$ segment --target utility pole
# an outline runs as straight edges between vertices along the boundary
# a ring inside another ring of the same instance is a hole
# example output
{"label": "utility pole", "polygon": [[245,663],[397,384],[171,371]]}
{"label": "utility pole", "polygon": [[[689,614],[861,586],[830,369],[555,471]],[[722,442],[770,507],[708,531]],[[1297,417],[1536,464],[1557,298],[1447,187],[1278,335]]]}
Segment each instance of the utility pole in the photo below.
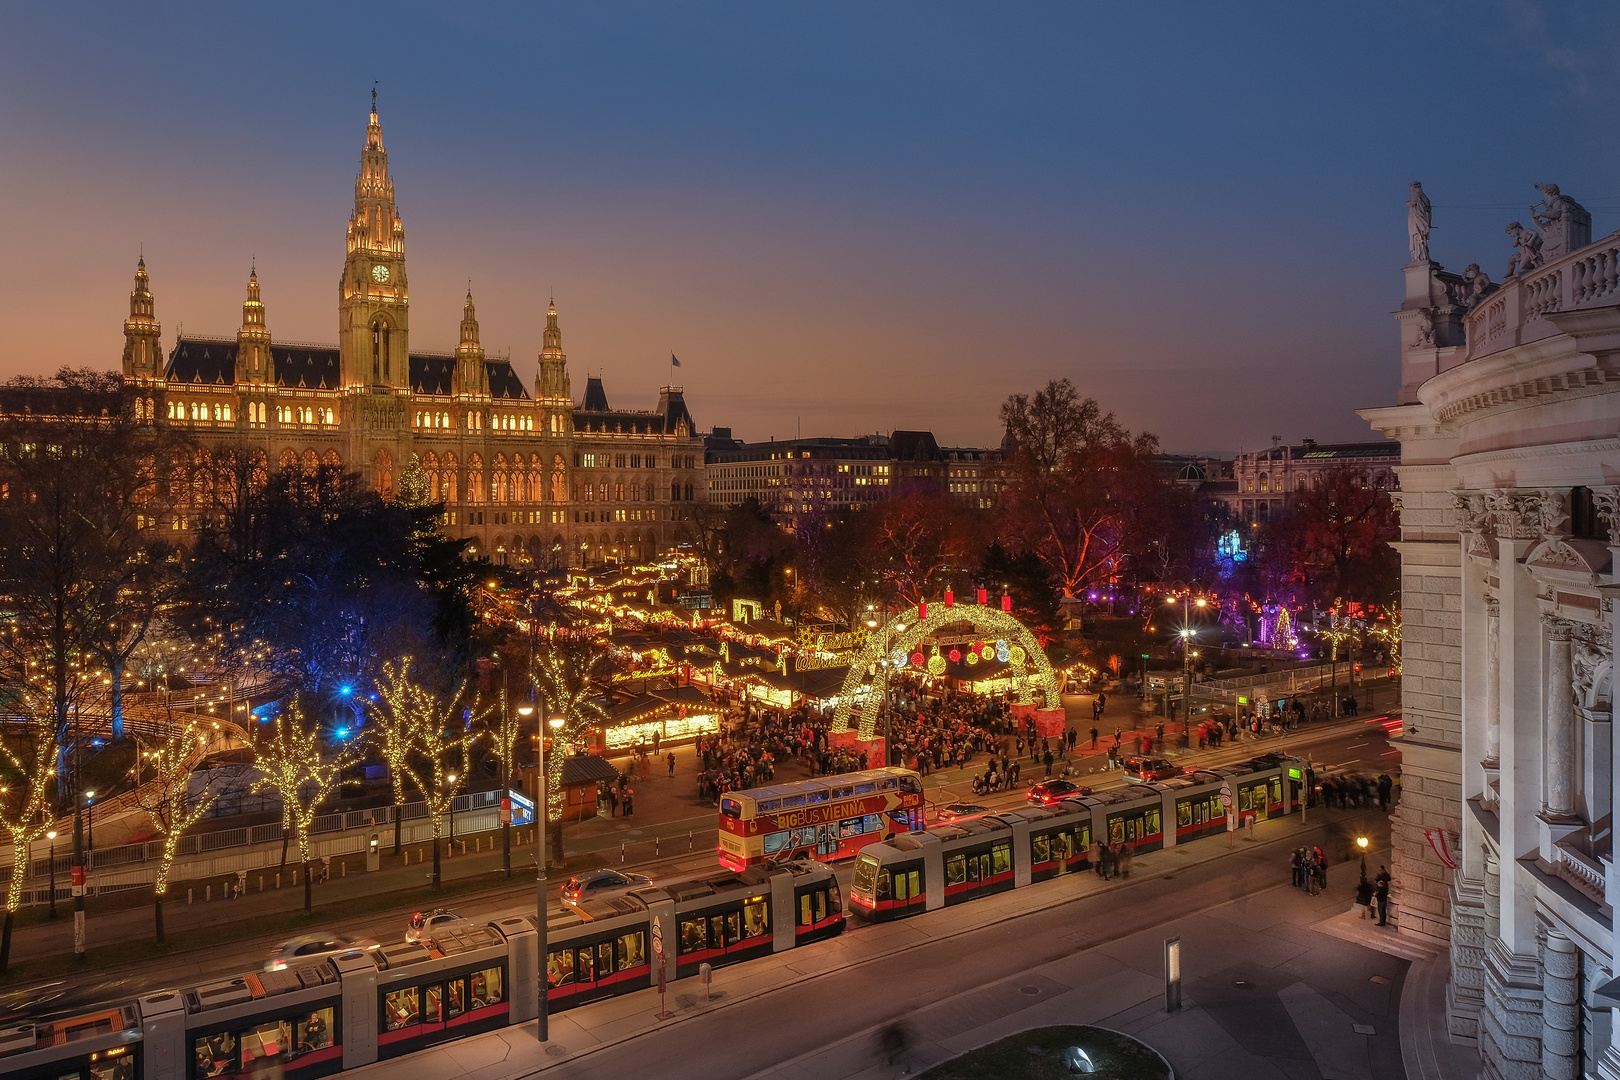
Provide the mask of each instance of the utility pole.
{"label": "utility pole", "polygon": [[547,844],[546,839],[548,812],[547,799],[548,789],[545,768],[545,732],[548,721],[548,709],[543,695],[539,695],[538,755],[537,760],[535,809],[537,853],[537,924],[539,963],[541,970],[538,1024],[538,1040],[543,1043],[549,1039],[549,965],[547,894]]}

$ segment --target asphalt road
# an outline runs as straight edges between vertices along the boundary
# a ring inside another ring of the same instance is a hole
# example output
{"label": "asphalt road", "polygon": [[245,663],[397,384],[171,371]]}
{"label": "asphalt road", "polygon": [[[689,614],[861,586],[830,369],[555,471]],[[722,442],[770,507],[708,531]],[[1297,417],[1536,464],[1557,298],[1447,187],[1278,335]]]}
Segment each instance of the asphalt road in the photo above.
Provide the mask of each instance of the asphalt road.
{"label": "asphalt road", "polygon": [[[44,1003],[31,1011],[42,1017],[61,1014],[64,1004],[80,1005],[129,998],[154,990],[197,985],[258,969],[279,938],[267,937],[176,956],[8,990],[0,998],[0,1010],[9,1011],[31,1001]],[[1399,751],[1390,747],[1381,725],[1352,719],[1317,725],[1285,737],[1242,742],[1177,761],[1206,767],[1224,765],[1278,750],[1307,757],[1331,770],[1359,771],[1376,775],[1398,760]],[[402,908],[324,924],[323,929],[352,938],[367,937],[387,943],[402,940],[412,908]],[[1025,806],[1023,790],[1044,776],[1044,767],[1032,767],[1026,758],[1021,790],[974,797],[965,782],[928,788],[929,802],[972,801],[997,811]],[[534,902],[535,889],[533,880],[469,897],[457,897],[451,905],[461,916],[478,919]],[[716,866],[711,852],[703,852],[660,863],[656,869],[638,867],[656,877],[677,877]],[[1081,782],[1100,789],[1126,784],[1116,771],[1083,778]],[[972,944],[970,952],[991,948],[1002,932],[986,932],[986,942]],[[851,863],[839,867],[840,882],[847,889]],[[1234,857],[1234,876],[1242,861]]]}

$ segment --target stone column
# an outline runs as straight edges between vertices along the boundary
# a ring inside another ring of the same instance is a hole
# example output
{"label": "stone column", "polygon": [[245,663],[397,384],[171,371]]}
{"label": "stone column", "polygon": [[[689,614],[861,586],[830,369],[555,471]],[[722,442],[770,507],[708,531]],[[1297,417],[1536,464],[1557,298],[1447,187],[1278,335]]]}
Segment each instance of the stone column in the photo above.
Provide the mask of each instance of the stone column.
{"label": "stone column", "polygon": [[1543,960],[1542,1050],[1542,1069],[1548,1080],[1573,1080],[1583,1071],[1579,1043],[1579,952],[1574,942],[1557,929],[1548,929]]}
{"label": "stone column", "polygon": [[1484,859],[1484,888],[1485,907],[1484,927],[1485,939],[1484,944],[1487,949],[1497,944],[1500,934],[1500,882],[1498,858],[1495,854],[1487,852]]}
{"label": "stone column", "polygon": [[1547,617],[1547,666],[1544,681],[1545,694],[1544,735],[1547,754],[1543,806],[1543,816],[1548,822],[1567,823],[1578,821],[1575,805],[1579,759],[1572,684],[1571,647],[1572,626],[1566,621]]}
{"label": "stone column", "polygon": [[1487,648],[1486,681],[1484,706],[1486,721],[1485,754],[1482,764],[1487,770],[1494,770],[1499,766],[1500,748],[1500,605],[1496,597],[1486,596],[1485,601],[1486,612]]}
{"label": "stone column", "polygon": [[1449,1034],[1458,1040],[1472,1042],[1478,1038],[1479,1014],[1484,1002],[1485,953],[1492,940],[1487,934],[1486,900],[1482,881],[1468,879],[1460,865],[1454,875],[1450,898],[1451,931],[1450,936],[1451,973],[1447,986],[1447,1013]]}

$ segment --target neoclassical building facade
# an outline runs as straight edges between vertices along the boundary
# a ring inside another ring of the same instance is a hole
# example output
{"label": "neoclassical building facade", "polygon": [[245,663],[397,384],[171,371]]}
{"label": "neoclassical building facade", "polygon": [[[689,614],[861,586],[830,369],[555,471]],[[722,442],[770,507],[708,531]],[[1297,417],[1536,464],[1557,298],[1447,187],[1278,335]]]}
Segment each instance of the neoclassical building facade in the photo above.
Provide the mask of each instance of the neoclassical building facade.
{"label": "neoclassical building facade", "polygon": [[[165,357],[148,269],[139,262],[124,332],[123,376],[139,415],[190,430],[202,450],[230,445],[262,454],[268,466],[336,466],[360,473],[386,497],[413,459],[426,471],[434,498],[445,502],[445,531],[473,540],[473,550],[500,563],[551,567],[646,560],[669,550],[686,536],[692,502],[706,499],[703,444],[679,387],[664,387],[650,410],[611,409],[598,378],[578,405],[574,402],[555,304],[548,309],[532,394],[509,360],[486,357],[470,289],[453,354],[411,349],[404,232],[374,102],[366,131],[338,294],[338,342],[334,345],[278,341],[272,336],[256,270],[248,278],[241,325],[234,338],[179,335]],[[177,507],[158,524],[182,532],[191,525],[185,507]]]}
{"label": "neoclassical building facade", "polygon": [[1515,224],[1512,273],[1498,286],[1475,265],[1454,275],[1428,257],[1429,203],[1414,184],[1411,263],[1405,268],[1399,405],[1362,411],[1373,427],[1400,442],[1403,632],[1403,797],[1394,815],[1393,871],[1401,934],[1425,937],[1449,948],[1448,1020],[1455,1039],[1476,1040],[1486,1078],[1620,1076],[1620,1057],[1611,1043],[1615,943],[1612,919],[1620,889],[1613,844],[1616,769],[1613,676],[1620,513],[1620,233],[1591,242],[1589,215],[1553,185],[1544,185],[1538,232]]}

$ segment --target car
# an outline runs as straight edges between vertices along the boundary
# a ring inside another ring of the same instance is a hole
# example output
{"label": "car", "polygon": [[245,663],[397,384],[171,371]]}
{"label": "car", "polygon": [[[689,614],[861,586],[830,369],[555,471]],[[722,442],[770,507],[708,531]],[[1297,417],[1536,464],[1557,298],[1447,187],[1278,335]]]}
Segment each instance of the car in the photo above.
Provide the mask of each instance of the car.
{"label": "car", "polygon": [[427,941],[435,930],[448,924],[469,921],[447,908],[438,908],[425,912],[417,912],[412,915],[405,933],[405,942],[410,943],[421,943]]}
{"label": "car", "polygon": [[576,906],[583,901],[613,895],[652,884],[651,879],[644,875],[619,872],[606,867],[575,874],[560,887],[562,902],[569,906]]}
{"label": "car", "polygon": [[940,806],[935,812],[935,823],[945,824],[979,817],[990,812],[987,807],[976,804],[956,802]]}
{"label": "car", "polygon": [[374,951],[380,948],[380,942],[367,938],[347,938],[342,936],[326,934],[310,934],[296,937],[282,943],[271,951],[264,967],[264,971],[279,971],[295,966],[300,967],[315,963],[330,956],[351,951]]}
{"label": "car", "polygon": [[1130,758],[1125,761],[1123,767],[1124,778],[1130,783],[1144,783],[1177,777],[1183,775],[1183,769],[1162,758]]}
{"label": "car", "polygon": [[1033,786],[1027,793],[1028,802],[1036,805],[1049,806],[1069,797],[1086,796],[1092,794],[1091,788],[1060,779],[1044,780]]}

